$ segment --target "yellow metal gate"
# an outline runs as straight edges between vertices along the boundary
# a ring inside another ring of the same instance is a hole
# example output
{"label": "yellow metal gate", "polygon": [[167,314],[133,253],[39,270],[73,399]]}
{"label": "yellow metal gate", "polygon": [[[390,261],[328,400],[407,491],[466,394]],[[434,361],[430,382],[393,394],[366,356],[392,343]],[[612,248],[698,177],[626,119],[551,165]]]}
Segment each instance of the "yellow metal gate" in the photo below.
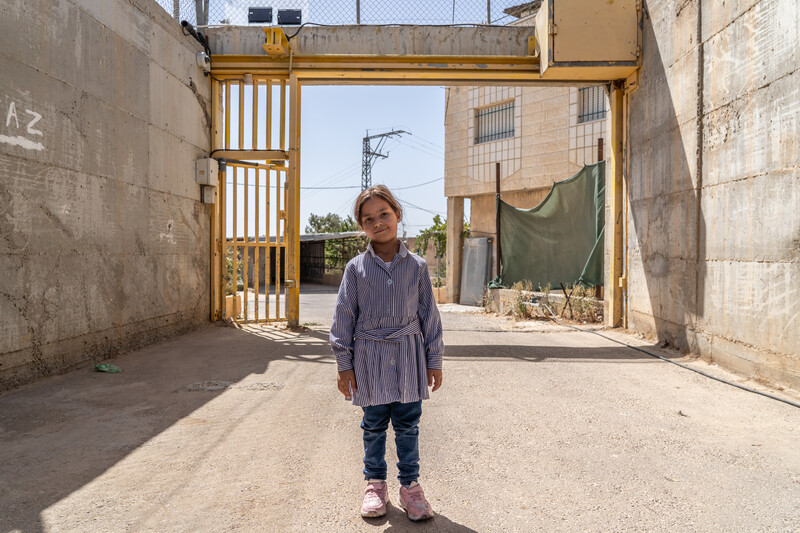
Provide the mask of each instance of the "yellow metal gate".
{"label": "yellow metal gate", "polygon": [[[517,28],[528,33],[526,44],[511,39],[515,52],[502,56],[481,46],[485,43],[503,44],[482,34],[485,29],[457,30],[471,35],[478,54],[453,53],[465,41],[456,39],[424,40],[431,28],[406,31],[409,38],[382,27],[361,26],[311,30],[307,39],[296,29],[292,44],[281,28],[263,27],[264,41],[231,32],[229,28],[207,28],[217,41],[218,53],[212,56],[212,107],[213,157],[234,160],[227,165],[212,213],[211,278],[211,320],[224,318],[226,301],[241,297],[241,304],[229,313],[239,320],[260,322],[286,319],[291,326],[299,323],[299,269],[300,85],[550,85],[613,83],[609,84],[612,121],[610,207],[616,224],[610,246],[609,316],[613,325],[622,319],[622,292],[627,288],[622,270],[624,249],[622,231],[624,118],[627,101],[623,94],[638,87],[641,34],[641,11],[638,7],[630,12],[612,14],[616,21],[633,26],[636,39],[626,39],[630,60],[596,57],[596,41],[584,39],[585,24],[570,34],[539,31],[552,51],[554,40],[584,43],[582,53],[592,61],[576,61],[540,66],[541,47],[531,29]],[[277,192],[252,207],[275,218],[275,226],[261,235],[262,226],[249,222],[250,193],[242,192],[261,185],[261,176]],[[552,19],[552,0],[537,14],[537,26]],[[250,270],[250,262],[273,261],[263,269]],[[259,288],[262,272],[265,280],[263,316]],[[277,282],[269,285],[267,267]],[[244,226],[239,233],[239,220]]]}
{"label": "yellow metal gate", "polygon": [[[297,282],[299,243],[297,227],[299,220],[296,190],[299,140],[299,129],[295,125],[299,120],[299,88],[288,78],[262,78],[248,74],[243,76],[223,76],[212,79],[212,125],[214,148],[211,155],[220,162],[219,184],[212,213],[211,279],[212,320],[228,318],[249,323],[284,321],[297,322],[298,290]],[[294,134],[295,142],[288,148],[287,127]]]}

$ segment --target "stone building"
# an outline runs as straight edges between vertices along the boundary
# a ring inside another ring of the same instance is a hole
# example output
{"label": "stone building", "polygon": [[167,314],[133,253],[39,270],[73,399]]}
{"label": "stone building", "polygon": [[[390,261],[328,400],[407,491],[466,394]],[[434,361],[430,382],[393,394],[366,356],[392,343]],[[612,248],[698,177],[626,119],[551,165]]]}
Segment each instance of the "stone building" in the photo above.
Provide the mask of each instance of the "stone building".
{"label": "stone building", "polygon": [[[448,220],[457,220],[464,209],[464,199],[470,202],[470,236],[495,238],[497,162],[502,199],[513,206],[526,209],[536,206],[545,198],[554,182],[566,179],[588,164],[598,162],[598,140],[606,137],[608,104],[605,89],[601,86],[575,87],[447,87],[445,122],[445,194],[448,198]],[[453,257],[449,263],[447,284],[451,301],[458,301],[461,257],[461,249],[451,249]],[[505,10],[509,15],[521,17],[513,25],[532,25],[540,2],[531,2]]]}

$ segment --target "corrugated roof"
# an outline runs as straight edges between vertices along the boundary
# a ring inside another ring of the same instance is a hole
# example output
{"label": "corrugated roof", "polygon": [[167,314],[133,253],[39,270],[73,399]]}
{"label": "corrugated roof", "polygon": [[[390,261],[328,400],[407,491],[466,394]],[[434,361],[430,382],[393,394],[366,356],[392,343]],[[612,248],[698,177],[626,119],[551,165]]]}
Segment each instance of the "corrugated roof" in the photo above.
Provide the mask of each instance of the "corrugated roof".
{"label": "corrugated roof", "polygon": [[503,10],[504,13],[519,18],[535,14],[541,6],[542,0],[536,0],[509,7]]}

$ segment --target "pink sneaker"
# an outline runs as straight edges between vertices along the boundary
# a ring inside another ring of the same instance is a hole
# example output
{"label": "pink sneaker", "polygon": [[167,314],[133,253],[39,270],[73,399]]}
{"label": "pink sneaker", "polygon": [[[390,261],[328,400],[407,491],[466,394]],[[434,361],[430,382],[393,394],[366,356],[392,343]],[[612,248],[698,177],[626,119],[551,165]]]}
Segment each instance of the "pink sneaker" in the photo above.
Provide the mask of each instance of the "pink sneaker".
{"label": "pink sneaker", "polygon": [[388,491],[386,482],[380,482],[372,481],[367,485],[361,510],[361,516],[370,518],[375,517],[380,517],[386,515],[386,504],[388,501]]}
{"label": "pink sneaker", "polygon": [[413,521],[429,519],[433,517],[434,513],[429,503],[425,497],[421,486],[414,481],[409,488],[401,486],[399,501],[401,507],[406,510],[408,518]]}

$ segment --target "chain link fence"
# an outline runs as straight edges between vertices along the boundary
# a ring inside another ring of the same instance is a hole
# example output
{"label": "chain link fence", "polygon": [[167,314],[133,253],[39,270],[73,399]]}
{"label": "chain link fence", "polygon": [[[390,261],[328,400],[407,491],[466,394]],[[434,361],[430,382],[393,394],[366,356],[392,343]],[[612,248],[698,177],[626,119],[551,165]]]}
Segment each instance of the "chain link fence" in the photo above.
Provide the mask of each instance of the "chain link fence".
{"label": "chain link fence", "polygon": [[383,25],[415,24],[420,25],[473,25],[482,24],[507,25],[539,6],[541,0],[526,3],[518,0],[294,0],[155,0],[177,21],[186,20],[196,26],[228,24],[233,25],[248,25],[248,12],[250,7],[269,7],[273,8],[272,25],[277,24],[277,11],[285,9],[301,10],[302,22],[326,25],[350,25],[354,24]]}

